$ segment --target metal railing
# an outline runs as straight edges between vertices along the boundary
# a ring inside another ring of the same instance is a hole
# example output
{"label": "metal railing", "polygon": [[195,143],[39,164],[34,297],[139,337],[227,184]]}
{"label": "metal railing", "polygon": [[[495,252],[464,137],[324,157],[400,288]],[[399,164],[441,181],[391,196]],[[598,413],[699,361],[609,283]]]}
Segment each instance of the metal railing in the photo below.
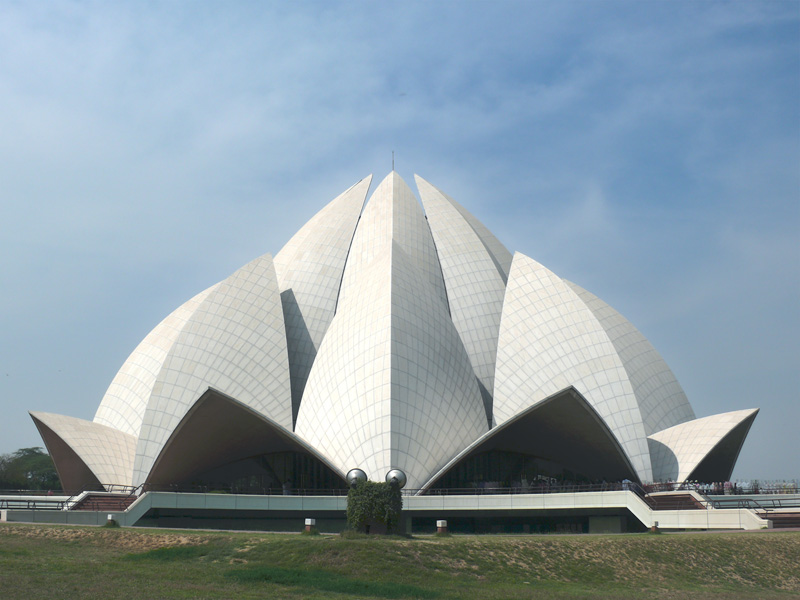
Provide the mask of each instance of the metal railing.
{"label": "metal railing", "polygon": [[[800,508],[800,497],[775,498],[729,495],[722,498],[708,496],[709,492],[713,493],[711,484],[700,484],[696,482],[673,482],[641,485],[632,481],[592,483],[582,483],[540,479],[525,486],[519,485],[504,487],[488,484],[473,487],[453,488],[402,489],[403,496],[427,495],[432,496],[543,494],[631,491],[637,494],[654,510],[667,510],[696,508],[746,508],[762,511],[767,511],[779,508]],[[123,484],[104,484],[100,490],[95,484],[73,494],[65,501],[63,496],[50,500],[46,491],[9,490],[0,492],[0,509],[56,510],[69,510],[75,507],[86,494],[118,498],[120,508],[146,492],[154,492],[280,496],[304,496],[339,497],[346,496],[349,490],[345,487],[332,489],[306,488],[258,487],[230,485],[165,485],[143,484],[135,487]],[[672,501],[658,492],[696,492],[700,499],[677,498]],[[107,505],[107,501],[95,500],[98,507]],[[12,498],[8,496],[36,496],[36,498]]]}
{"label": "metal railing", "polygon": [[118,512],[123,511],[139,496],[142,486],[134,486],[123,484],[104,484],[102,490],[97,490],[95,485],[88,486],[68,499],[65,506],[65,510],[114,510]]}
{"label": "metal railing", "polygon": [[0,489],[0,497],[7,496],[60,496],[69,495],[63,493],[62,490],[38,490],[16,489]]}
{"label": "metal railing", "polygon": [[714,508],[748,508],[766,512],[777,509],[795,508],[800,509],[800,498],[796,497],[782,498],[764,498],[740,497],[735,496],[722,499],[712,498],[709,500]]}
{"label": "metal railing", "polygon": [[[631,490],[643,497],[646,493],[645,489],[634,481],[590,484],[566,483],[549,483],[535,484],[527,486],[501,487],[490,486],[478,487],[413,489],[405,488],[401,490],[403,496],[426,495],[497,495],[566,493],[574,493]],[[218,486],[196,485],[163,485],[143,484],[141,492],[157,492],[254,495],[279,496],[347,496],[348,488],[344,487],[335,489],[303,488],[283,488],[279,487],[265,488],[216,485]]]}
{"label": "metal railing", "polygon": [[58,511],[63,510],[66,505],[66,501],[62,499],[50,499],[44,494],[41,499],[5,498],[0,498],[0,509],[5,510],[49,510]]}
{"label": "metal railing", "polygon": [[413,496],[420,492],[426,495],[495,495],[573,493],[620,491],[633,491],[642,496],[647,492],[638,484],[632,481],[597,483],[552,482],[538,481],[525,486],[520,485],[508,487],[496,487],[492,486],[457,488],[430,488],[426,490],[408,490]]}
{"label": "metal railing", "polygon": [[649,492],[687,490],[696,491],[706,496],[769,495],[787,495],[800,494],[800,480],[753,480],[751,481],[703,482],[695,481],[671,482],[659,482],[644,485]]}
{"label": "metal railing", "polygon": [[215,494],[258,495],[272,496],[289,495],[316,496],[347,496],[348,488],[334,489],[300,488],[264,487],[225,485],[196,485],[176,484],[172,485],[142,484],[140,493],[152,492]]}

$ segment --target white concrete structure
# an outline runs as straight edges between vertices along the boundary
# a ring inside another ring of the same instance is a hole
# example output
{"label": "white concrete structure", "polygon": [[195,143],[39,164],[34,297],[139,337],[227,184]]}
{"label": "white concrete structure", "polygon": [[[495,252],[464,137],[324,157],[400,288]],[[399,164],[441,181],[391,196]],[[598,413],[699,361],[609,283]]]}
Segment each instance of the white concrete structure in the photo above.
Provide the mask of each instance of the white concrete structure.
{"label": "white concrete structure", "polygon": [[571,386],[584,396],[612,430],[642,480],[652,480],[652,474],[645,433],[635,395],[621,359],[600,322],[569,286],[548,269],[520,253],[516,253],[513,260],[504,304],[498,347],[495,402],[495,420],[501,424],[523,410]]}
{"label": "white concrete structure", "polygon": [[[660,530],[757,530],[772,527],[772,522],[750,508],[716,508],[709,506],[704,510],[654,510],[639,496],[631,491],[569,493],[482,495],[440,495],[408,496],[404,498],[404,513],[413,519],[424,518],[440,520],[443,515],[454,520],[465,515],[481,514],[485,519],[495,516],[502,518],[510,514],[529,519],[555,512],[572,514],[595,515],[587,518],[590,532],[606,533],[625,531],[620,526],[621,518],[633,520],[641,525],[639,529],[651,527],[657,523]],[[345,525],[342,515],[346,509],[346,496],[274,496],[150,492],[140,495],[127,511],[115,513],[114,518],[122,526],[139,526],[151,511],[184,515],[196,514],[233,516],[244,513],[251,517],[258,514],[261,518],[252,528],[263,527],[269,517],[279,519],[292,515],[296,523],[288,526],[298,530],[310,514],[315,515],[317,524],[326,519],[337,518],[342,523],[329,531],[338,531]],[[103,525],[108,518],[105,512],[59,510],[31,510],[30,503],[42,497],[15,497],[0,498],[8,504],[7,520],[13,522],[55,523],[81,525]],[[604,519],[616,524],[614,528],[602,527]],[[65,502],[69,497],[59,497],[58,502]],[[594,527],[595,521],[601,521],[599,529]],[[204,517],[203,522],[206,527],[210,519]]]}
{"label": "white concrete structure", "polygon": [[244,266],[219,285],[206,297],[187,322],[163,362],[146,410],[138,440],[132,485],[145,483],[154,463],[172,435],[195,402],[210,387],[222,392],[253,409],[257,413],[288,430],[292,428],[291,403],[285,402],[291,395],[284,320],[276,276],[271,256],[265,255]]}
{"label": "white concrete structure", "polygon": [[698,419],[668,366],[641,333],[605,302],[519,252],[513,256],[471,213],[423,178],[415,177],[422,204],[397,173],[392,172],[378,185],[367,203],[371,175],[326,204],[274,257],[265,254],[186,302],[157,326],[125,361],[101,402],[93,422],[42,413],[31,413],[56,463],[65,489],[142,484],[175,486],[233,484],[283,489],[343,486],[346,472],[358,468],[379,482],[392,469],[403,471],[410,489],[524,482],[543,475],[585,479],[650,480],[695,478],[728,479],[756,410],[742,411]]}
{"label": "white concrete structure", "polygon": [[[712,453],[716,450],[723,453],[717,460],[725,461],[725,456],[733,452],[738,453],[750,426],[758,413],[758,409],[750,409],[730,412],[684,422],[655,433],[648,438],[652,460],[654,475],[660,481],[683,481],[691,478],[707,481],[716,479],[697,472],[700,463],[714,458]],[[725,442],[732,448],[720,447]]]}
{"label": "white concrete structure", "polygon": [[626,373],[638,402],[643,425],[648,435],[666,428],[696,418],[681,387],[667,365],[650,343],[632,324],[615,310],[600,299],[573,283],[565,281],[593,313],[608,336],[625,367]]}
{"label": "white concrete structure", "polygon": [[50,451],[53,457],[75,455],[72,460],[63,459],[55,462],[62,481],[74,479],[89,482],[95,479],[108,485],[126,485],[131,481],[136,448],[136,437],[127,433],[99,423],[51,413],[31,412],[31,416]]}

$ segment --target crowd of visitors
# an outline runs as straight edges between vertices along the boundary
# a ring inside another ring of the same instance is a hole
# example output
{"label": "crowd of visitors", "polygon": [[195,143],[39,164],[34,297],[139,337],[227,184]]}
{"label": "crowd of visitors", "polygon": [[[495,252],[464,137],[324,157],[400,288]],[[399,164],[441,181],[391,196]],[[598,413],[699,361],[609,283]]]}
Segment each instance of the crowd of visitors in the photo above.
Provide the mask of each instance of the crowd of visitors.
{"label": "crowd of visitors", "polygon": [[[556,493],[590,491],[603,491],[628,490],[644,493],[684,490],[693,490],[705,495],[799,494],[800,492],[800,480],[742,480],[718,482],[685,481],[681,482],[672,481],[649,483],[642,486],[627,479],[620,481],[577,481],[560,478],[540,476],[534,480],[522,479],[509,482],[491,481],[473,482],[470,487],[462,490],[448,489],[447,493],[509,493]],[[431,490],[435,493],[445,493],[445,490]]]}
{"label": "crowd of visitors", "polygon": [[701,482],[697,481],[675,482],[670,481],[645,485],[644,488],[649,492],[680,490],[694,490],[705,495],[733,495],[774,494],[795,494],[800,493],[800,480],[737,480],[735,481],[713,482]]}

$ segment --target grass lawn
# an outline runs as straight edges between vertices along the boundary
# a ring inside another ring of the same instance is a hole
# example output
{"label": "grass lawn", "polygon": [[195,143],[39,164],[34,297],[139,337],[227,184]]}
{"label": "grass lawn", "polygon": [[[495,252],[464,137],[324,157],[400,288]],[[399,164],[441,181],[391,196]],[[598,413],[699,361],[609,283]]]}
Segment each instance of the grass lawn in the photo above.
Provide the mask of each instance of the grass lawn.
{"label": "grass lawn", "polygon": [[234,532],[208,532],[31,525],[0,524],[0,598],[33,600],[39,598],[420,598],[688,598],[800,598],[800,532],[783,532],[546,536],[469,536],[404,538],[320,536]]}

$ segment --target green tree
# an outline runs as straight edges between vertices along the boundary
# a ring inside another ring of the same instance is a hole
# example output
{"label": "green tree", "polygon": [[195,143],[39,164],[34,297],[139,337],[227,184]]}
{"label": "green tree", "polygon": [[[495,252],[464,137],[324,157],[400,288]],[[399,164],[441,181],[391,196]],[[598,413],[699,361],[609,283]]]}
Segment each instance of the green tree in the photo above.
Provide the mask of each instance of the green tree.
{"label": "green tree", "polygon": [[51,457],[40,447],[23,448],[9,454],[0,455],[0,489],[57,490],[61,489],[58,475]]}
{"label": "green tree", "polygon": [[349,528],[364,533],[396,533],[400,524],[400,514],[402,510],[402,498],[399,486],[388,483],[382,483],[367,481],[359,481],[349,490],[347,500],[347,517]]}

